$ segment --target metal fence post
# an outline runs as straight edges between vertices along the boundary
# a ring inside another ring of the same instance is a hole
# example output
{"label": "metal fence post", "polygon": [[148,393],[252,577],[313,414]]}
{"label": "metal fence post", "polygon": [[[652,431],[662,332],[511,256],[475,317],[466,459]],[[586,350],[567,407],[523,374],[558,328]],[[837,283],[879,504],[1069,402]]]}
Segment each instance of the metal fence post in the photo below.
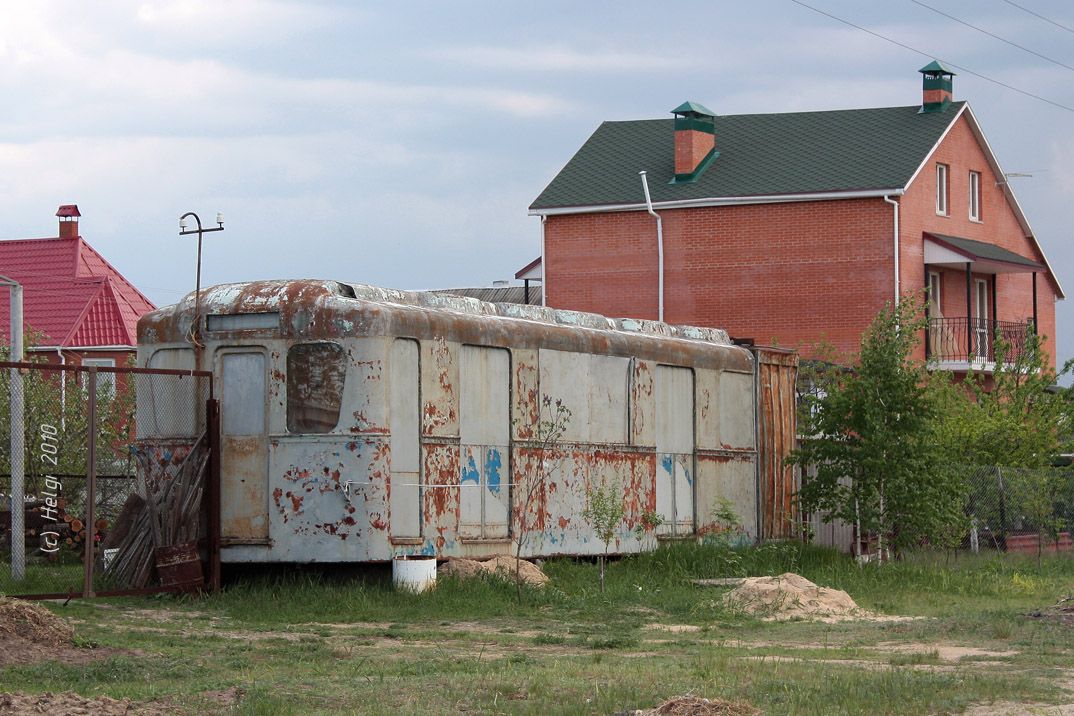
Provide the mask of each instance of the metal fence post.
{"label": "metal fence post", "polygon": [[1006,552],[1007,534],[1007,523],[1005,499],[1005,490],[1002,475],[1001,467],[996,466],[996,471],[999,494],[1000,533],[1003,540],[1004,550]]}
{"label": "metal fence post", "polygon": [[96,484],[96,450],[97,428],[97,366],[90,366],[88,376],[88,396],[87,441],[88,447],[86,485],[85,524],[86,538],[84,542],[84,576],[83,597],[93,597],[93,578]]}

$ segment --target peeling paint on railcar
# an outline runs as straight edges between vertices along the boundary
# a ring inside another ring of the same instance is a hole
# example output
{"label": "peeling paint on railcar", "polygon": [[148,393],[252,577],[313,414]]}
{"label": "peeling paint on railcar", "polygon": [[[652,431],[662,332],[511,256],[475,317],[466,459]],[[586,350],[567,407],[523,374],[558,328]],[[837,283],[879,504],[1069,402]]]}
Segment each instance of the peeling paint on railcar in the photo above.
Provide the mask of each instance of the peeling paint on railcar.
{"label": "peeling paint on railcar", "polygon": [[[604,550],[582,515],[588,489],[602,482],[618,485],[623,494],[624,521],[614,540],[620,550],[641,549],[631,530],[656,506],[656,409],[654,376],[658,366],[690,366],[696,374],[696,461],[681,466],[687,484],[698,493],[694,523],[703,527],[712,495],[729,493],[744,511],[755,505],[756,426],[740,424],[753,413],[754,356],[729,343],[724,332],[528,307],[504,306],[321,281],[283,281],[218,287],[203,290],[203,312],[207,315],[271,312],[280,314],[279,329],[206,331],[207,355],[219,346],[258,345],[270,352],[270,459],[269,472],[271,545],[258,551],[246,546],[234,549],[235,559],[279,561],[361,561],[390,559],[394,554],[490,555],[512,550],[509,539],[460,540],[460,482],[476,483],[483,498],[505,505],[510,535],[516,537],[519,509],[526,509],[537,534],[527,554],[591,554]],[[521,506],[519,488],[535,455],[534,439],[540,416],[541,350],[630,358],[626,444],[592,444],[587,434],[544,455],[553,469],[531,504]],[[392,493],[389,418],[385,405],[391,341],[397,337],[420,342],[420,536],[392,538],[389,499]],[[460,467],[460,350],[467,345],[510,348],[510,455],[482,447],[482,463],[468,472]],[[280,357],[294,341],[342,343],[348,360],[342,417],[338,430],[311,436],[283,435],[286,382]],[[152,313],[138,324],[141,338],[154,344],[181,345],[194,303],[189,295],[176,307]]]}

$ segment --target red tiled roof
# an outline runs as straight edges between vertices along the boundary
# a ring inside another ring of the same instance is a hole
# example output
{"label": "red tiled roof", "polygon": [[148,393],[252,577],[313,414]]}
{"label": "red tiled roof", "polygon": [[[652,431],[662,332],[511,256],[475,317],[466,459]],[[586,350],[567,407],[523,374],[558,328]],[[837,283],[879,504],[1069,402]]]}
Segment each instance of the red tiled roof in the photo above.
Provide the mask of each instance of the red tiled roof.
{"label": "red tiled roof", "polygon": [[[0,274],[19,282],[24,288],[24,323],[27,329],[41,333],[38,343],[45,346],[68,347],[135,345],[137,319],[156,307],[84,240],[78,237],[0,241]],[[0,331],[8,334],[10,321],[9,292],[0,286]]]}

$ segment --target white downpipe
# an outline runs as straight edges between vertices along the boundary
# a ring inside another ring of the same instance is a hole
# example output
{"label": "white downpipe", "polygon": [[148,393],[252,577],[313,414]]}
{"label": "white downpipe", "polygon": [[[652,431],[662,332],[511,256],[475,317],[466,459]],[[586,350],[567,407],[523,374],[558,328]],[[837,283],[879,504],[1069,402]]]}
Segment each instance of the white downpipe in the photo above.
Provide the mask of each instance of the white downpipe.
{"label": "white downpipe", "polygon": [[652,215],[657,221],[658,255],[658,320],[664,322],[664,257],[662,227],[662,222],[661,218],[653,209],[648,186],[646,172],[644,169],[639,172],[642,180],[648,213]]}
{"label": "white downpipe", "polygon": [[900,296],[900,255],[899,232],[899,202],[886,195],[882,199],[894,207],[894,237],[893,241],[894,255],[894,305],[898,307]]}
{"label": "white downpipe", "polygon": [[540,228],[541,234],[541,276],[542,298],[542,306],[547,306],[547,295],[548,289],[546,279],[546,229],[545,224],[548,216],[542,215]]}

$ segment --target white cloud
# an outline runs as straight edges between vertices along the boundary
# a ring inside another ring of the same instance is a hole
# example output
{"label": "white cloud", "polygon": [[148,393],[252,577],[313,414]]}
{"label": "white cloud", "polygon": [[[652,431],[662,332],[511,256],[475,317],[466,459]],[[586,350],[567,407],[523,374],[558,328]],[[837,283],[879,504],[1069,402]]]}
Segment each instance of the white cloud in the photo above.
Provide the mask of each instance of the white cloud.
{"label": "white cloud", "polygon": [[481,68],[488,71],[577,72],[630,72],[666,70],[683,66],[686,62],[681,56],[657,55],[634,52],[606,51],[598,52],[583,52],[564,46],[542,46],[523,48],[487,47],[447,47],[428,51],[426,55],[432,59],[446,60],[467,66]]}

